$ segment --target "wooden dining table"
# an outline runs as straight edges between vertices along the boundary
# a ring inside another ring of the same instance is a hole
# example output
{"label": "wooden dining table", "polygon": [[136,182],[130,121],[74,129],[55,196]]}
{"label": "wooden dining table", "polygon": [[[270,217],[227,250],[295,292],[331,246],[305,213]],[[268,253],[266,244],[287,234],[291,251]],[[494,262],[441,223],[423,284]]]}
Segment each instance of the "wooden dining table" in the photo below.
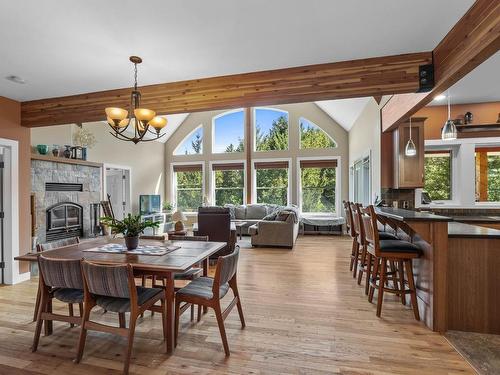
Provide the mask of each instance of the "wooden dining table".
{"label": "wooden dining table", "polygon": [[182,241],[139,240],[141,244],[147,244],[151,245],[158,244],[179,246],[180,247],[162,256],[152,255],[139,255],[124,253],[108,253],[89,251],[84,250],[96,249],[101,246],[111,243],[123,243],[123,239],[99,238],[99,239],[84,241],[77,244],[37,253],[29,253],[16,257],[15,260],[20,261],[37,262],[38,256],[42,253],[46,258],[61,259],[84,259],[100,263],[113,265],[120,264],[131,264],[136,276],[148,275],[165,278],[166,303],[167,349],[168,353],[172,353],[174,349],[174,304],[175,300],[174,279],[175,274],[183,273],[200,262],[203,266],[203,275],[207,277],[210,256],[226,246],[226,242]]}

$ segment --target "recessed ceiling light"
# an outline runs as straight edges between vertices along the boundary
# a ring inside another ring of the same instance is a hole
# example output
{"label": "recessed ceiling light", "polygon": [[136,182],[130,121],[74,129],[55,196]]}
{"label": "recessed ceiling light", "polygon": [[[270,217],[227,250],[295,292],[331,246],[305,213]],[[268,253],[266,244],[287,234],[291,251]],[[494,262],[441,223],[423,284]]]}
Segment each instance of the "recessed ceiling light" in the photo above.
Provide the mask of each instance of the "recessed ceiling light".
{"label": "recessed ceiling light", "polygon": [[21,84],[25,84],[27,82],[24,79],[18,76],[14,75],[11,75],[4,78],[15,83]]}
{"label": "recessed ceiling light", "polygon": [[445,99],[446,99],[446,95],[444,94],[440,94],[434,97],[435,102],[436,101],[441,101]]}

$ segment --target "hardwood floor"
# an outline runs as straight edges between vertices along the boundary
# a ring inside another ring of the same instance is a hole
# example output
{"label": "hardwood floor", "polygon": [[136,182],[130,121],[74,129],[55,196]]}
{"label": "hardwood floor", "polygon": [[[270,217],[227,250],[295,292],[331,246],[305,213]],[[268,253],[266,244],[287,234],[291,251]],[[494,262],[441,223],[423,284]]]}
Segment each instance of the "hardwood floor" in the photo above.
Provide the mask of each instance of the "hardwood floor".
{"label": "hardwood floor", "polygon": [[[358,286],[349,271],[350,239],[326,236],[307,236],[299,238],[294,250],[242,248],[240,256],[238,280],[247,327],[242,331],[236,310],[226,319],[226,329],[232,356],[225,358],[216,320],[212,311],[205,315],[200,323],[189,323],[189,312],[182,316],[177,350],[170,358],[164,352],[160,316],[147,314],[138,321],[130,369],[131,373],[145,375],[176,374],[457,374],[474,374],[473,370],[442,336],[432,332],[414,319],[412,310],[402,306],[397,297],[390,295],[384,299],[384,310],[380,319],[375,316],[376,305],[368,303],[362,286]],[[38,352],[31,353],[34,325],[31,321],[36,293],[36,279],[19,285],[0,287],[0,374],[65,374],[121,374],[125,340],[111,335],[89,332],[83,362],[76,366],[72,361],[75,354],[79,328],[55,322],[53,336],[41,337]],[[111,322],[117,314],[96,314],[93,318]],[[55,302],[55,310],[66,311],[67,305]]]}

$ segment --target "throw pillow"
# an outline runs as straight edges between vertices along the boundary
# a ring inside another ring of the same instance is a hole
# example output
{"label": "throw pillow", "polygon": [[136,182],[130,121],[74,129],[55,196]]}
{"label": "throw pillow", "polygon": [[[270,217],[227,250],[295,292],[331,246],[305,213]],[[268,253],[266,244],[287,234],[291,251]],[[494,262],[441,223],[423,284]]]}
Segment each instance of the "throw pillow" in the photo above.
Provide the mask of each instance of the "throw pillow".
{"label": "throw pillow", "polygon": [[269,221],[275,221],[276,219],[276,217],[278,213],[276,212],[271,212],[271,213],[265,216],[262,220]]}
{"label": "throw pillow", "polygon": [[290,211],[282,210],[283,211],[279,211],[277,214],[275,221],[287,221],[288,218],[291,213]]}

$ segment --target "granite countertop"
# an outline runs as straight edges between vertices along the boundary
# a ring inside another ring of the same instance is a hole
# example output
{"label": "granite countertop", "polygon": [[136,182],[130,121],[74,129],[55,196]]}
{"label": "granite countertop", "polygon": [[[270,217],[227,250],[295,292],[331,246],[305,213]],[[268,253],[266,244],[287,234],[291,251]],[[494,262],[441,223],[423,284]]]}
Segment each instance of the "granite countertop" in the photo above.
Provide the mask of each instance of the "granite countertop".
{"label": "granite countertop", "polygon": [[458,222],[449,222],[448,225],[448,237],[451,238],[496,238],[500,239],[500,230],[483,227],[475,225],[466,224]]}
{"label": "granite countertop", "polygon": [[479,215],[473,216],[467,216],[464,215],[460,216],[452,216],[452,220],[459,222],[488,222],[493,223],[500,222],[500,216],[483,216]]}
{"label": "granite countertop", "polygon": [[377,214],[389,217],[396,220],[403,221],[435,221],[448,222],[453,220],[452,218],[444,216],[437,215],[427,212],[421,212],[404,209],[395,208],[391,207],[376,207],[375,209]]}

